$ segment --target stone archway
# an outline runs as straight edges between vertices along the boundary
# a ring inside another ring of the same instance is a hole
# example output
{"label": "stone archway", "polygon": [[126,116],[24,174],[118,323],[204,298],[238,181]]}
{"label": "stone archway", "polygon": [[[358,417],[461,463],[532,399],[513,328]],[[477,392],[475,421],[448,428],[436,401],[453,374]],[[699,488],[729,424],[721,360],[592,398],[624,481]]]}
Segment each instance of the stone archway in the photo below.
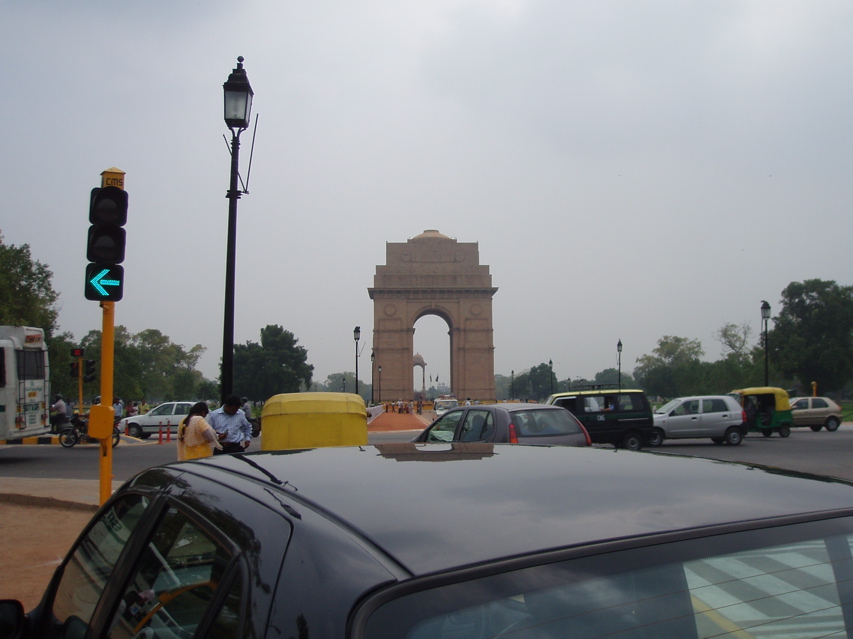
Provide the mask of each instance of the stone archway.
{"label": "stone archway", "polygon": [[449,328],[450,344],[451,390],[461,399],[495,400],[492,298],[497,290],[492,284],[488,266],[479,264],[478,244],[474,241],[461,243],[434,230],[428,230],[404,243],[386,243],[386,264],[377,266],[373,287],[367,290],[374,302],[374,330],[373,334],[374,368],[378,401],[413,400],[413,338],[415,321],[426,315],[435,315],[445,320]]}

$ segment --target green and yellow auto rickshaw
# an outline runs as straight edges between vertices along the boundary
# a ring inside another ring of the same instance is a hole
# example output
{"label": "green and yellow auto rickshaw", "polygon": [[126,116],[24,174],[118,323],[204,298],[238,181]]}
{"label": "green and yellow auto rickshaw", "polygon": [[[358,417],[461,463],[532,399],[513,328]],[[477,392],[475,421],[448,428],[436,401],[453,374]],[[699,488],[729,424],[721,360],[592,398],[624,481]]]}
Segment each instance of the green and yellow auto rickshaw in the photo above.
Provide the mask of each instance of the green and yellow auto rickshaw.
{"label": "green and yellow auto rickshaw", "polygon": [[781,437],[788,437],[793,423],[793,419],[788,392],[783,389],[774,387],[753,387],[733,391],[728,394],[737,399],[743,408],[746,417],[744,432],[759,432],[766,437],[770,437],[774,432],[778,432]]}

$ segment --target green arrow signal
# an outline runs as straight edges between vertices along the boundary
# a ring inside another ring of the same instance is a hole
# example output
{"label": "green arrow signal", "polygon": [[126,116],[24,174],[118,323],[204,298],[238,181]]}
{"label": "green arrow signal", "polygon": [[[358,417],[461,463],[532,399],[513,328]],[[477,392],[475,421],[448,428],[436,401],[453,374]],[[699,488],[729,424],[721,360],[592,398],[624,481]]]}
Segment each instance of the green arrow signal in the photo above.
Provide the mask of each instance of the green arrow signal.
{"label": "green arrow signal", "polygon": [[99,272],[95,277],[90,280],[90,282],[101,295],[106,296],[108,295],[107,290],[103,287],[108,286],[120,286],[120,280],[110,279],[102,279],[112,270],[107,268]]}

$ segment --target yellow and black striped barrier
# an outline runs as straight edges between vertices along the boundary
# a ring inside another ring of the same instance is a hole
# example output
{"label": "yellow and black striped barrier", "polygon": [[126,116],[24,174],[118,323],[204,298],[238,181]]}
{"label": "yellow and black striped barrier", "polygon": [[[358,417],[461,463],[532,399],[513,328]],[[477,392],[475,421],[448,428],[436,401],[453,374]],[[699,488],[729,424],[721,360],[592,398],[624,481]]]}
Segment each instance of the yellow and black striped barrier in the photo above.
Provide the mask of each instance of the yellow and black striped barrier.
{"label": "yellow and black striped barrier", "polygon": [[37,445],[41,444],[48,445],[59,445],[59,435],[44,435],[42,436],[35,436],[9,440],[0,440],[0,445]]}

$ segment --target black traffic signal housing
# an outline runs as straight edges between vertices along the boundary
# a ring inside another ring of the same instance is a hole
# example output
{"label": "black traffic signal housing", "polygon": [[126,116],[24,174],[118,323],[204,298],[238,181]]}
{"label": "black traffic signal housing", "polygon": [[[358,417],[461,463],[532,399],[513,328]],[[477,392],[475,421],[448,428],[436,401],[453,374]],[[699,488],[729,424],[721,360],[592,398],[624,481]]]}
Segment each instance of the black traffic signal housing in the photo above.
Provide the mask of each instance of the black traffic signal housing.
{"label": "black traffic signal housing", "polygon": [[70,371],[70,376],[73,378],[79,378],[79,361],[73,361],[69,363]]}
{"label": "black traffic signal housing", "polygon": [[84,355],[85,350],[82,348],[72,348],[71,351],[71,356],[74,357],[83,357]]}
{"label": "black traffic signal housing", "polygon": [[123,295],[123,267],[119,266],[124,261],[126,232],[123,228],[127,221],[128,193],[115,185],[91,189],[89,219],[91,225],[88,232],[87,257],[90,263],[86,267],[85,290],[86,299],[98,301],[120,301]]}
{"label": "black traffic signal housing", "polygon": [[85,360],[84,377],[84,382],[94,382],[96,378],[96,372],[95,368],[96,364],[95,360],[87,359]]}

